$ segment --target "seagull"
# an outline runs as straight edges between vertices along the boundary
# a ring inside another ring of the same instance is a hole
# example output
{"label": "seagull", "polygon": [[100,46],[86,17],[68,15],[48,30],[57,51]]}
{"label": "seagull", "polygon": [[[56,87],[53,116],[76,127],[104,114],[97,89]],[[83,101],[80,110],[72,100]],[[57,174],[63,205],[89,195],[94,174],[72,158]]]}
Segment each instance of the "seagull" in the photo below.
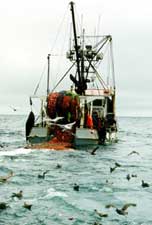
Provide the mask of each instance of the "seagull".
{"label": "seagull", "polygon": [[115,205],[111,204],[104,206],[107,208],[111,208],[112,207],[117,209],[116,210],[116,212],[120,215],[126,215],[129,213],[125,210],[129,209],[127,208],[131,206],[136,207],[136,204],[134,203],[128,203],[126,204],[120,209],[116,208],[116,207]]}
{"label": "seagull", "polygon": [[136,204],[134,203],[127,203],[129,204],[125,204],[121,209],[116,208],[116,212],[120,215],[125,215],[129,213],[125,210],[129,209],[127,208],[131,206],[136,207]]}
{"label": "seagull", "polygon": [[62,168],[62,165],[61,164],[57,164],[56,167],[58,169]]}
{"label": "seagull", "polygon": [[45,178],[45,174],[49,172],[49,170],[45,170],[47,171],[43,172],[42,176],[41,174],[38,174],[38,178],[44,179]]}
{"label": "seagull", "polygon": [[63,129],[62,131],[71,130],[73,126],[76,122],[75,120],[74,122],[66,124],[62,124],[54,123],[50,122],[49,125],[55,125]]}
{"label": "seagull", "polygon": [[100,147],[98,146],[96,146],[91,152],[90,154],[93,155],[95,155],[96,150]]}
{"label": "seagull", "polygon": [[133,151],[129,153],[128,156],[134,154],[140,155],[139,152],[135,151]]}
{"label": "seagull", "polygon": [[129,181],[131,178],[130,174],[127,174],[126,179]]}
{"label": "seagull", "polygon": [[112,204],[108,204],[104,207],[107,208],[111,208],[111,207],[115,208],[116,207]]}
{"label": "seagull", "polygon": [[63,119],[65,117],[57,117],[53,119],[49,118],[45,118],[44,121],[46,122],[50,122],[54,123],[58,122],[58,121]]}
{"label": "seagull", "polygon": [[108,214],[99,212],[96,208],[95,210],[93,211],[101,217],[108,217]]}
{"label": "seagull", "polygon": [[74,220],[74,217],[69,217],[68,220]]}
{"label": "seagull", "polygon": [[121,165],[119,163],[115,162],[115,166],[114,167],[110,167],[110,172],[112,173],[117,167],[121,167]]}
{"label": "seagull", "polygon": [[102,224],[98,222],[94,222],[93,225],[102,225]]}
{"label": "seagull", "polygon": [[73,188],[75,191],[79,191],[79,185],[75,183],[73,187]]}
{"label": "seagull", "polygon": [[112,185],[114,183],[109,181],[109,180],[106,180],[106,184]]}
{"label": "seagull", "polygon": [[135,177],[134,178],[138,176],[136,174],[132,174],[131,177]]}
{"label": "seagull", "polygon": [[118,167],[114,166],[116,167],[110,167],[110,173],[111,173]]}
{"label": "seagull", "polygon": [[143,188],[151,186],[147,183],[143,181],[145,180],[142,180],[142,184],[141,185]]}
{"label": "seagull", "polygon": [[29,210],[31,210],[32,204],[29,204],[25,202],[24,203],[23,207]]}
{"label": "seagull", "polygon": [[6,176],[4,176],[0,177],[0,181],[1,183],[6,182],[9,178],[13,176],[13,171],[11,171],[10,174],[9,174]]}
{"label": "seagull", "polygon": [[115,162],[115,166],[117,167],[121,167],[121,165],[119,163]]}
{"label": "seagull", "polygon": [[0,210],[4,210],[9,207],[7,203],[3,202],[0,202]]}
{"label": "seagull", "polygon": [[23,191],[22,190],[17,193],[13,193],[12,195],[12,199],[14,197],[18,197],[16,198],[21,199],[23,196]]}
{"label": "seagull", "polygon": [[76,122],[75,120],[74,122],[66,124],[61,125],[63,124],[55,124],[58,126],[62,128],[64,129],[62,130],[71,130],[73,126]]}
{"label": "seagull", "polygon": [[18,110],[17,109],[11,106],[9,107],[12,108],[14,112]]}

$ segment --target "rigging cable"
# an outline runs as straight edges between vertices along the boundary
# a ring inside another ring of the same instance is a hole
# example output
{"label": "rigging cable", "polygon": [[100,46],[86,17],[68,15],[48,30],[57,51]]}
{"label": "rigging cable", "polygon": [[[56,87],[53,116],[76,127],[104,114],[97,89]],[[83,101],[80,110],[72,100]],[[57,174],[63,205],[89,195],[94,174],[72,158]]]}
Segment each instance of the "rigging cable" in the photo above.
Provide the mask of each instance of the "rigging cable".
{"label": "rigging cable", "polygon": [[[100,51],[102,49],[109,39],[109,35],[108,38],[106,35],[105,38],[101,41],[105,41],[103,43],[97,51],[92,60],[91,61],[87,61],[89,62],[88,71],[89,71],[90,66],[94,66],[92,64],[92,62],[95,57]],[[86,79],[88,78],[88,74],[87,72]]]}
{"label": "rigging cable", "polygon": [[91,62],[90,65],[93,69],[95,72],[97,77],[104,89],[107,89],[108,88],[104,81],[101,77],[96,69],[92,64]]}
{"label": "rigging cable", "polygon": [[46,69],[46,62],[43,68],[42,73],[40,77],[39,81],[34,91],[34,95],[36,95],[38,89],[43,76]]}
{"label": "rigging cable", "polygon": [[65,19],[66,13],[67,15],[68,8],[69,7],[67,7],[64,14],[63,18],[58,28],[57,33],[55,38],[54,43],[52,46],[51,51],[52,52],[55,46],[57,40],[62,26]]}
{"label": "rigging cable", "polygon": [[60,83],[66,76],[75,64],[75,61],[72,65],[63,76],[58,82],[52,90],[51,93],[53,92]]}
{"label": "rigging cable", "polygon": [[[51,53],[52,52],[56,42],[59,35],[59,33],[61,29],[62,25],[64,21],[65,17],[66,16],[68,7],[67,8],[65,11],[64,15],[63,20],[62,20],[57,32],[54,43],[51,49]],[[46,63],[43,68],[43,70],[38,83],[34,91],[34,94],[35,96],[39,87],[43,76],[46,69]]]}
{"label": "rigging cable", "polygon": [[[57,40],[59,36],[59,35],[61,32],[61,30],[63,26],[67,13],[69,5],[68,7],[67,5],[67,7],[64,14],[63,19],[62,19],[57,31],[56,37],[55,38],[53,46],[52,44],[51,52],[53,52],[53,50],[57,42]],[[59,62],[60,64],[60,60],[56,60],[58,61],[57,64],[58,64],[57,68],[61,67],[60,66]],[[52,64],[51,71],[53,74],[52,70],[53,72],[53,66]],[[55,77],[55,81],[56,79],[58,77]],[[61,60],[61,56],[60,54],[60,58]],[[53,56],[52,53],[51,55]],[[54,87],[53,88],[54,90]]]}
{"label": "rigging cable", "polygon": [[[56,63],[57,64],[58,72],[59,73],[60,73],[61,67],[61,57],[66,55],[64,53],[63,55],[65,46],[67,39],[67,34],[69,30],[69,25],[67,22],[68,25],[67,25],[65,30],[64,33],[62,45],[60,49],[60,52],[59,57]],[[55,84],[57,80],[57,74],[55,77]],[[67,18],[68,20],[68,17]]]}
{"label": "rigging cable", "polygon": [[111,57],[112,71],[112,76],[113,80],[114,90],[116,88],[115,85],[115,76],[114,65],[114,61],[113,52],[112,39],[110,42],[110,49]]}

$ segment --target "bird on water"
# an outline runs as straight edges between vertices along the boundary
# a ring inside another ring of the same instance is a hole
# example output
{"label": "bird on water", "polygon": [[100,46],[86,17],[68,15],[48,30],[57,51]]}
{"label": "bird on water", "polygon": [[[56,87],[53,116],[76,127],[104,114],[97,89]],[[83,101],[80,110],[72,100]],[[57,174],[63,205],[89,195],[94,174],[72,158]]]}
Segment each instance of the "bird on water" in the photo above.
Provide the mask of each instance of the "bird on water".
{"label": "bird on water", "polygon": [[94,212],[101,217],[108,217],[108,214],[100,212],[96,209],[95,208]]}
{"label": "bird on water", "polygon": [[131,178],[130,174],[127,174],[126,177],[127,180],[129,181]]}
{"label": "bird on water", "polygon": [[8,208],[9,207],[7,203],[5,202],[0,202],[0,210],[4,210]]}
{"label": "bird on water", "polygon": [[17,193],[12,193],[12,197],[11,195],[12,198],[17,197],[19,199],[21,199],[23,196],[23,191],[21,190]]}
{"label": "bird on water", "polygon": [[73,188],[75,191],[79,191],[79,185],[75,183],[73,187]]}
{"label": "bird on water", "polygon": [[58,163],[56,166],[56,169],[58,169],[62,168],[62,165]]}
{"label": "bird on water", "polygon": [[143,181],[145,180],[142,180],[142,182],[141,186],[144,188],[151,186],[147,183]]}
{"label": "bird on water", "polygon": [[48,174],[49,170],[45,170],[47,171],[43,172],[42,176],[41,174],[38,174],[38,178],[44,179],[47,172]]}
{"label": "bird on water", "polygon": [[5,182],[10,178],[13,176],[13,171],[11,171],[10,174],[9,174],[6,176],[1,176],[0,179],[0,183],[4,183]]}
{"label": "bird on water", "polygon": [[31,210],[32,204],[29,204],[25,202],[24,203],[23,207],[29,210]]}

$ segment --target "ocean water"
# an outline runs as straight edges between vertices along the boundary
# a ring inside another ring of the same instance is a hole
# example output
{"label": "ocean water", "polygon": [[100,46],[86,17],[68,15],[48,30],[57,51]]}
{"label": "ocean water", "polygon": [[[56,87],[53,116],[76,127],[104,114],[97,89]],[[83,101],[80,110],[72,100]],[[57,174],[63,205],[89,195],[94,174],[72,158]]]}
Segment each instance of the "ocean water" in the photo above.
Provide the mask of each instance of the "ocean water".
{"label": "ocean water", "polygon": [[[69,225],[92,224],[113,225],[152,225],[152,129],[152,118],[130,118],[124,117],[118,118],[119,127],[118,136],[118,142],[111,145],[102,146],[96,151],[96,155],[91,155],[89,149],[81,150],[68,150],[62,151],[38,150],[24,149],[25,143],[24,129],[26,116],[0,115],[0,177],[8,174],[13,170],[13,176],[6,182],[0,182],[0,202],[5,202],[10,206],[4,210],[0,210],[0,225]],[[136,203],[135,207],[131,206],[127,209],[128,215],[118,215],[114,208],[104,208],[108,204],[112,204],[121,209],[125,203]],[[23,190],[23,197],[20,199],[16,198],[12,198],[12,193],[16,193]],[[108,217],[100,217],[94,210],[96,209],[100,212],[108,214]],[[141,187],[141,179],[150,184],[150,186],[145,188]],[[116,161],[122,167],[117,167],[111,174],[110,167],[114,167]],[[32,205],[31,210],[24,208],[24,202]],[[47,172],[44,179],[37,177],[45,171]],[[72,189],[75,183],[79,185],[79,191]],[[126,179],[127,174],[136,175],[129,180]],[[60,164],[60,169],[56,166]]]}

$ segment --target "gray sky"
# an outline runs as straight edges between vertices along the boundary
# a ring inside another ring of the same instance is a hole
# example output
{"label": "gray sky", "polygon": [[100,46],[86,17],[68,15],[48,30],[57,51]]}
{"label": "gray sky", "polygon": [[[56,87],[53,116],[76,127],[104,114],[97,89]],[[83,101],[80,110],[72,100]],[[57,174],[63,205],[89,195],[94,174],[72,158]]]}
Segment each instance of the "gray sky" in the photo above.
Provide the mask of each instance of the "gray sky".
{"label": "gray sky", "polygon": [[[69,1],[65,0],[25,0],[6,0],[4,1],[0,0],[0,86],[0,113],[11,113],[14,111],[8,106],[13,106],[18,108],[18,113],[28,113],[29,107],[28,96],[32,94],[39,80],[46,62],[47,54],[52,50],[55,55],[56,51],[52,47],[59,27],[65,14],[71,17],[68,5]],[[94,34],[95,29],[100,19],[100,26],[99,30],[101,34],[111,34],[113,38],[115,69],[117,92],[117,115],[144,116],[152,116],[152,102],[150,101],[152,97],[152,71],[151,67],[152,49],[152,4],[151,0],[129,0],[125,1],[119,0],[75,0],[76,11],[80,18],[83,13],[83,22],[87,28],[86,33]],[[55,70],[59,67],[57,64]]]}

